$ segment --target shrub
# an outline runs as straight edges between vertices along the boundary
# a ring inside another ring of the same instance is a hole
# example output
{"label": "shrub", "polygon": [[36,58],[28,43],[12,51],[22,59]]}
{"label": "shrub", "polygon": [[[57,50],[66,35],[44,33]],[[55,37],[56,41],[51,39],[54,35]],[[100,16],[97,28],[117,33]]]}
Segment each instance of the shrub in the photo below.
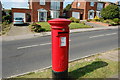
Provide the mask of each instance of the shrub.
{"label": "shrub", "polygon": [[118,23],[120,22],[120,19],[119,18],[115,18],[114,17],[113,22]]}
{"label": "shrub", "polygon": [[108,23],[113,26],[117,25],[119,23],[112,22]]}
{"label": "shrub", "polygon": [[105,20],[102,18],[100,18],[100,22],[103,22]]}
{"label": "shrub", "polygon": [[88,22],[93,21],[91,20],[93,19],[89,19],[89,20],[86,21]]}
{"label": "shrub", "polygon": [[95,16],[94,20],[96,21],[100,21],[100,18],[97,16]]}
{"label": "shrub", "polygon": [[108,23],[113,22],[112,20],[108,19],[103,21],[104,23]]}
{"label": "shrub", "polygon": [[78,19],[74,19],[74,22],[79,23],[80,23],[80,20]]}
{"label": "shrub", "polygon": [[68,19],[71,20],[73,22],[74,22],[76,18],[72,17]]}
{"label": "shrub", "polygon": [[104,7],[101,11],[101,16],[105,19],[109,19],[118,18],[120,16],[119,7],[116,5],[111,4],[109,5],[105,8]]}
{"label": "shrub", "polygon": [[46,31],[45,29],[41,27],[41,25],[34,23],[32,24],[31,25],[31,31],[37,32],[41,32]]}

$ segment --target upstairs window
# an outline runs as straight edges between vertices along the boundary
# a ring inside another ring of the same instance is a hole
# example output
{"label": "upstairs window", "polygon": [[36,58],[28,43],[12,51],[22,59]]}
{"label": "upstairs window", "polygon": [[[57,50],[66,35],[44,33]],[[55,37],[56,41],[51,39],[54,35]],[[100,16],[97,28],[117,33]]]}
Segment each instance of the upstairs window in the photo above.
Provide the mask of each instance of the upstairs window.
{"label": "upstairs window", "polygon": [[103,8],[103,3],[98,3],[97,6],[97,10],[102,10]]}
{"label": "upstairs window", "polygon": [[51,9],[54,10],[60,10],[60,1],[58,0],[59,1],[53,0],[51,0]]}
{"label": "upstairs window", "polygon": [[40,0],[40,5],[45,5],[45,0]]}
{"label": "upstairs window", "polygon": [[94,2],[90,2],[90,6],[94,6]]}
{"label": "upstairs window", "polygon": [[77,7],[80,7],[80,3],[77,3]]}

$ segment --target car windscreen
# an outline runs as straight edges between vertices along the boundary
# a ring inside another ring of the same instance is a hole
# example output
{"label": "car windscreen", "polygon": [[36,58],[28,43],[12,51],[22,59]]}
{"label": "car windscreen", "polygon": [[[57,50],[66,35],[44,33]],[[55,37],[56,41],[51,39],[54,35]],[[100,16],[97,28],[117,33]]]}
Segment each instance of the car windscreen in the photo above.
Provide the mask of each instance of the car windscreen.
{"label": "car windscreen", "polygon": [[23,20],[23,18],[15,18],[15,20]]}

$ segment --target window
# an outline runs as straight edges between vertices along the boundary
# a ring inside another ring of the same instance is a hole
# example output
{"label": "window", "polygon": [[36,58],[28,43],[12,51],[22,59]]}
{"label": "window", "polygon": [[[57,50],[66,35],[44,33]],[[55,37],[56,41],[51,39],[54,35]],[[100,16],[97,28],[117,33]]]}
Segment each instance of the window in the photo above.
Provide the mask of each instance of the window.
{"label": "window", "polygon": [[94,6],[94,2],[90,2],[90,6]]}
{"label": "window", "polygon": [[77,7],[80,7],[80,3],[77,3]]}
{"label": "window", "polygon": [[60,15],[59,11],[51,11],[51,18],[59,18],[59,14]]}
{"label": "window", "polygon": [[60,1],[51,0],[51,9],[54,10],[60,10]]}
{"label": "window", "polygon": [[45,5],[45,0],[40,0],[40,5]]}
{"label": "window", "polygon": [[103,3],[98,3],[97,6],[97,10],[102,10],[103,8]]}

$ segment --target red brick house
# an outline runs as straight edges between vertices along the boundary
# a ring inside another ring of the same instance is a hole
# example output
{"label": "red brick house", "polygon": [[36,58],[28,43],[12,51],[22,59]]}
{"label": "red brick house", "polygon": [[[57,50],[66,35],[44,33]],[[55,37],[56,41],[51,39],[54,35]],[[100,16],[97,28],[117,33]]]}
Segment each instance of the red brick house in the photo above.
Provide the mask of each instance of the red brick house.
{"label": "red brick house", "polygon": [[104,9],[105,3],[103,2],[101,2],[97,0],[93,0],[97,2],[89,2],[92,0],[81,0],[83,1],[79,0],[74,0],[71,7],[71,12],[70,10],[71,15],[68,17],[75,17],[75,18],[83,20],[92,19],[96,16],[99,16],[100,18],[100,12],[103,7]]}
{"label": "red brick house", "polygon": [[14,18],[17,13],[22,13],[22,15],[23,15],[25,20],[23,21],[27,22],[27,18],[26,18],[28,13],[29,17],[31,17],[31,21],[33,22],[46,21],[47,21],[47,18],[58,18],[58,17],[63,15],[63,0],[48,0],[50,1],[46,0],[29,0],[28,5],[29,3],[29,9],[17,9],[19,8],[15,9],[17,8],[12,8],[12,12],[14,17],[12,18]]}

